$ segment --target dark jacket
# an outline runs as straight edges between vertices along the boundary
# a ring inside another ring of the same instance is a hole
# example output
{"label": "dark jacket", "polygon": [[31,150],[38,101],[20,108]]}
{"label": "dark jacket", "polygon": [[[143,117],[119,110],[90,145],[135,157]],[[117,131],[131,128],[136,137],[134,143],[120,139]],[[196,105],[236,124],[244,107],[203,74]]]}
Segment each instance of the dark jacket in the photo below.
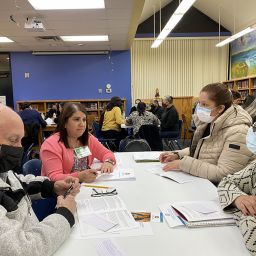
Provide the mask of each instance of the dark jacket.
{"label": "dark jacket", "polygon": [[47,124],[43,119],[38,111],[30,109],[23,109],[25,110],[21,111],[18,113],[23,121],[24,124],[31,123],[35,123],[44,128]]}
{"label": "dark jacket", "polygon": [[178,131],[179,129],[179,116],[177,111],[174,105],[173,104],[170,108],[166,108],[163,113],[161,119],[161,131]]}
{"label": "dark jacket", "polygon": [[157,106],[159,107],[152,108],[151,112],[158,117],[159,120],[161,120],[161,117],[164,111],[164,110],[161,106]]}

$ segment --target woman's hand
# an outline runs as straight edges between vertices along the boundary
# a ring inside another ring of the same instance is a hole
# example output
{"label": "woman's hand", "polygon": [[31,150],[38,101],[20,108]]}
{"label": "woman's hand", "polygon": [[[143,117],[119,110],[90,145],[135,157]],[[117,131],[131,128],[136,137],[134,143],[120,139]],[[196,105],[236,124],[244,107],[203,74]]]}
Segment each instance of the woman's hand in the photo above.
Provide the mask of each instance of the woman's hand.
{"label": "woman's hand", "polygon": [[165,152],[161,154],[159,158],[159,159],[161,163],[165,163],[173,161],[179,159],[178,155],[171,152]]}
{"label": "woman's hand", "polygon": [[78,177],[80,182],[85,182],[90,183],[94,181],[95,181],[96,178],[98,174],[97,175],[97,170],[90,169],[86,169],[88,170],[85,170],[78,172]]}
{"label": "woman's hand", "polygon": [[162,168],[164,171],[168,171],[180,169],[180,160],[175,160],[167,164]]}
{"label": "woman's hand", "polygon": [[114,165],[113,164],[108,162],[104,162],[101,167],[100,170],[102,173],[112,173],[114,168]]}
{"label": "woman's hand", "polygon": [[247,215],[256,216],[256,196],[248,195],[242,195],[235,199],[235,200],[233,204],[245,215]]}

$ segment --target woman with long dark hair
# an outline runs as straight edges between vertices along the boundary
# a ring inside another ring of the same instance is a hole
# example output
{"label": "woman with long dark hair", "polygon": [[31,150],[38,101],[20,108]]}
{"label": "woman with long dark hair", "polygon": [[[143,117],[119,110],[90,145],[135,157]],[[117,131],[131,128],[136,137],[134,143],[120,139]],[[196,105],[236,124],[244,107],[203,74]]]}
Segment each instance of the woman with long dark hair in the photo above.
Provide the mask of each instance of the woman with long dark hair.
{"label": "woman with long dark hair", "polygon": [[115,161],[114,154],[102,145],[93,135],[88,132],[87,115],[85,107],[80,103],[71,103],[73,102],[65,104],[60,116],[59,124],[56,133],[45,140],[41,147],[40,154],[42,162],[42,174],[49,177],[53,181],[64,179],[67,176],[79,177],[80,182],[93,182],[97,176],[97,171],[90,168],[90,167],[95,157],[103,163],[100,169],[103,172],[112,172]]}

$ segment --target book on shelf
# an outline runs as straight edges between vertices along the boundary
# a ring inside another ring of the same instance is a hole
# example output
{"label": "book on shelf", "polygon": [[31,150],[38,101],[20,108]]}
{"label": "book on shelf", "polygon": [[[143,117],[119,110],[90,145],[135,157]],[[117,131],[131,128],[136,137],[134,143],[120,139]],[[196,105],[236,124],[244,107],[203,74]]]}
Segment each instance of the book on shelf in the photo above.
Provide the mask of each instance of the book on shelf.
{"label": "book on shelf", "polygon": [[211,227],[231,225],[235,225],[235,221],[232,213],[228,213],[223,211],[220,206],[219,202],[217,201],[194,201],[178,202],[174,202],[167,204],[163,204],[159,206],[160,209],[163,213],[167,222],[170,227],[185,226],[189,228],[206,227]]}

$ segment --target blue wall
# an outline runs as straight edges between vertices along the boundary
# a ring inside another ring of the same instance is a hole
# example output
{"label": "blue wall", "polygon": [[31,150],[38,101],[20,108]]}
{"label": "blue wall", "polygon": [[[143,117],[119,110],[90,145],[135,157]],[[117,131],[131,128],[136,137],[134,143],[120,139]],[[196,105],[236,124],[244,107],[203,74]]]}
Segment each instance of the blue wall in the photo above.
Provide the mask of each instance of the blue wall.
{"label": "blue wall", "polygon": [[[12,77],[14,101],[15,106],[17,100],[47,100],[81,99],[110,98],[113,96],[119,96],[127,100],[126,108],[129,112],[131,105],[131,74],[130,51],[115,51],[108,55],[62,55],[40,56],[35,56],[30,53],[19,53],[15,52],[11,54]],[[112,86],[112,94],[105,93],[106,86],[109,82]],[[24,73],[29,72],[31,76],[25,80]],[[98,93],[99,88],[103,89],[103,93]]]}

